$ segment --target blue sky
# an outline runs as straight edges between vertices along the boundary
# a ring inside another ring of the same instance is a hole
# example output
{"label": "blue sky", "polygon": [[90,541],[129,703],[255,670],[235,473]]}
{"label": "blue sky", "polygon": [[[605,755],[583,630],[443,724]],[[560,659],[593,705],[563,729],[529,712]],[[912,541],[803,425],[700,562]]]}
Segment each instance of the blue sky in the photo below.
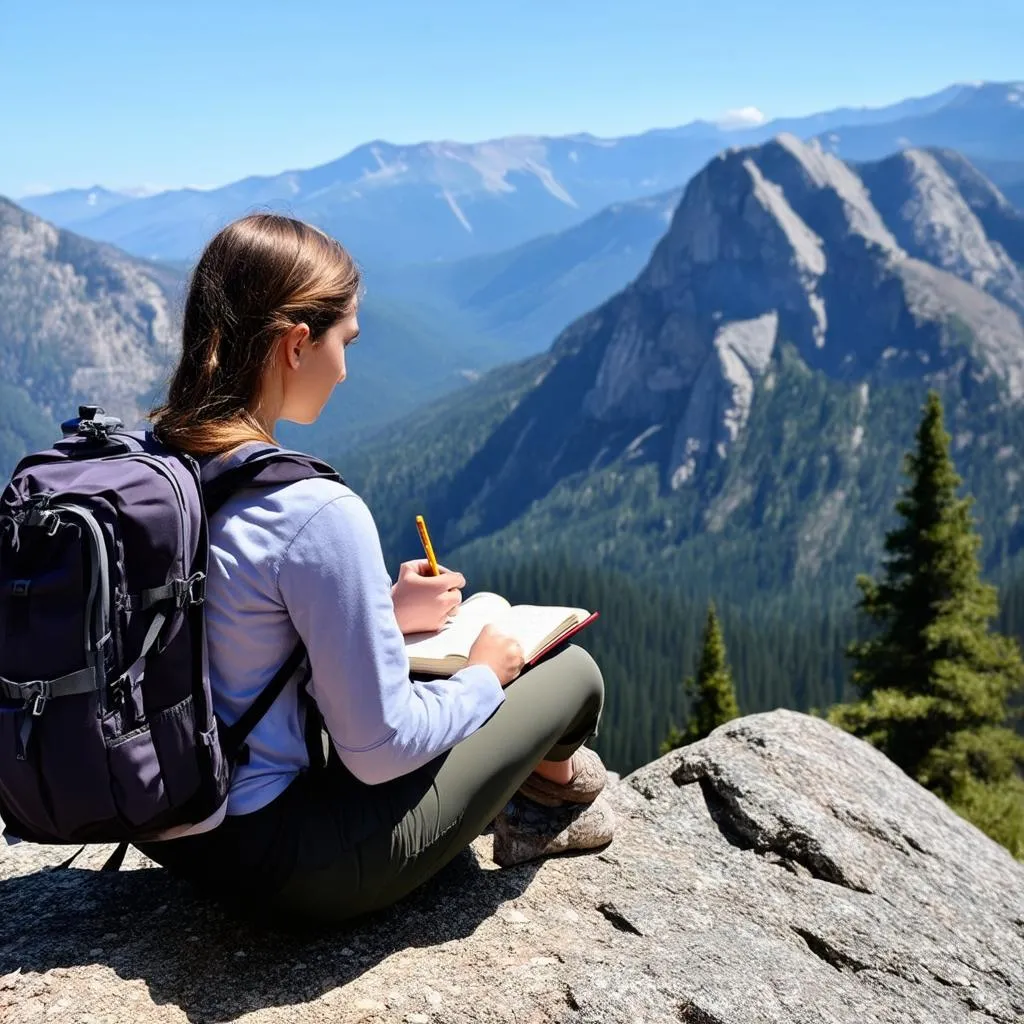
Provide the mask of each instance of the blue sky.
{"label": "blue sky", "polygon": [[1019,0],[700,0],[505,0],[365,1],[197,0],[2,0],[0,15],[0,195],[76,186],[209,186],[256,174],[324,163],[373,138],[403,143],[445,138],[467,141],[518,133],[620,135],[754,107],[769,117],[850,105],[878,105],[937,90],[955,81],[1024,79],[1024,4]]}

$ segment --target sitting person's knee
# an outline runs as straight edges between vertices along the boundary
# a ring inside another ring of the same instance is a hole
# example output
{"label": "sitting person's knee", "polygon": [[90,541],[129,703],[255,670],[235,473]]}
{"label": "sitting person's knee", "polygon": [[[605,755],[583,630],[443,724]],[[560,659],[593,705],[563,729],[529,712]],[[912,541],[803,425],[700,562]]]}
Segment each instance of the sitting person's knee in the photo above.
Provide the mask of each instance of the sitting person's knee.
{"label": "sitting person's knee", "polygon": [[581,689],[585,693],[588,700],[593,700],[599,708],[603,704],[605,690],[603,677],[599,666],[590,654],[583,648],[573,644],[568,646],[565,653],[571,670]]}

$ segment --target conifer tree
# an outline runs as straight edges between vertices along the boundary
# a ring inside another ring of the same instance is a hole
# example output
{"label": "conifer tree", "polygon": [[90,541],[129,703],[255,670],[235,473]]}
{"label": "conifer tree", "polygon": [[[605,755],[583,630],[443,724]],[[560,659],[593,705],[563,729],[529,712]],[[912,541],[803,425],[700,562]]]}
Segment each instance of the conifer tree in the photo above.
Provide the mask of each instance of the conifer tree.
{"label": "conifer tree", "polygon": [[902,768],[1019,857],[1024,857],[1024,783],[1019,772],[1024,763],[1024,741],[1007,725],[1009,700],[1024,684],[1024,664],[1016,642],[991,631],[989,623],[997,614],[996,589],[980,580],[979,541],[971,514],[972,498],[956,496],[961,481],[952,465],[940,398],[933,390],[928,396],[916,438],[916,449],[906,456],[904,470],[909,482],[895,507],[901,520],[885,539],[882,580],[858,576],[859,608],[876,630],[875,635],[848,648],[855,666],[851,678],[862,700],[832,708],[829,720],[873,743]]}
{"label": "conifer tree", "polygon": [[674,724],[670,726],[669,734],[659,750],[661,754],[704,738],[717,727],[739,716],[739,710],[730,670],[727,664],[725,644],[713,601],[708,608],[697,675],[686,680],[685,688],[690,700],[690,713],[684,730],[680,731]]}

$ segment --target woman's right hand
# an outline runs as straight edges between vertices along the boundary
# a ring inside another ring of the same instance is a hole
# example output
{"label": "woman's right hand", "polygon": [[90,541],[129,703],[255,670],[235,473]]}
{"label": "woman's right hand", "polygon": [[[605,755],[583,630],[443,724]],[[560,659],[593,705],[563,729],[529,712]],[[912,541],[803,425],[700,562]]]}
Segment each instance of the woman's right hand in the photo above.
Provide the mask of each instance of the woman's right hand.
{"label": "woman's right hand", "polygon": [[470,650],[467,665],[486,664],[494,671],[502,687],[506,686],[521,673],[524,663],[524,653],[519,642],[492,625],[487,625],[481,631]]}

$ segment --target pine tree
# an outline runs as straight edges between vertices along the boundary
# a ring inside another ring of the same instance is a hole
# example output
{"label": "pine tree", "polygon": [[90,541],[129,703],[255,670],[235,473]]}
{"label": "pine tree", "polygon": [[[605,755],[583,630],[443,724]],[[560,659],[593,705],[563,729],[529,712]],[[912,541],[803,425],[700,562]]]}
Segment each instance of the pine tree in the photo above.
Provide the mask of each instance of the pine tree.
{"label": "pine tree", "polygon": [[683,745],[702,739],[719,726],[739,716],[739,710],[731,674],[727,662],[725,644],[713,601],[708,608],[697,675],[686,680],[685,688],[690,700],[690,712],[685,729],[681,731],[671,724],[668,736],[659,749],[662,754]]}
{"label": "pine tree", "polygon": [[1024,742],[1008,726],[1008,701],[1024,684],[1024,664],[1016,642],[991,631],[989,624],[998,611],[996,589],[980,580],[979,542],[971,514],[972,498],[956,496],[961,482],[950,457],[941,401],[935,392],[929,392],[916,438],[916,450],[906,455],[904,471],[910,482],[895,506],[901,522],[886,536],[882,581],[862,576],[856,580],[861,593],[858,607],[877,631],[870,639],[849,646],[855,667],[851,679],[862,700],[832,708],[829,720],[875,744],[900,767],[1020,857],[1024,857],[1024,783],[1019,772],[1024,763]]}

